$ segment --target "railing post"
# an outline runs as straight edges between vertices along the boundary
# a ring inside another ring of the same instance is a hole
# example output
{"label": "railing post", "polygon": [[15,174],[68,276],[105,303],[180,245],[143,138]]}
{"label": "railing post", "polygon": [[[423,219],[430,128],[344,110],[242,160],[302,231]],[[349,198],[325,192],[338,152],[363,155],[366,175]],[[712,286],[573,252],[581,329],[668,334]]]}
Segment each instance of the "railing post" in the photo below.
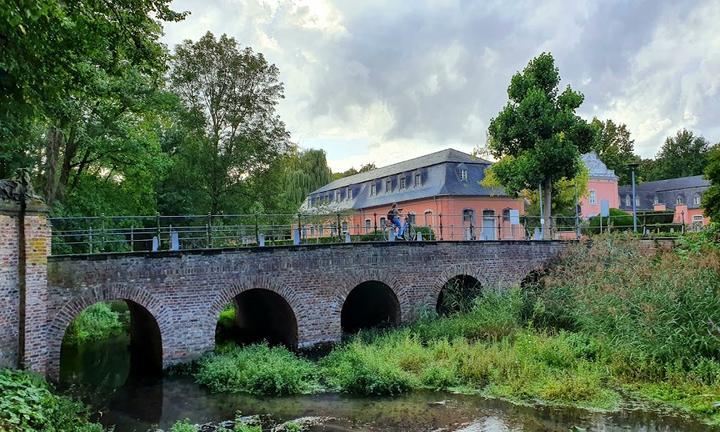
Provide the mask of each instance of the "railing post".
{"label": "railing post", "polygon": [[130,246],[131,246],[130,250],[131,252],[134,251],[134,223],[135,222],[131,223],[130,232]]}
{"label": "railing post", "polygon": [[207,242],[208,248],[212,248],[213,246],[212,229],[212,217],[211,213],[208,213],[207,217],[206,232]]}
{"label": "railing post", "polygon": [[103,212],[101,215],[101,225],[100,244],[101,246],[100,251],[102,252],[104,251],[105,239],[105,216]]}
{"label": "railing post", "polygon": [[258,221],[258,217],[257,212],[254,216],[254,224],[255,230],[256,244],[258,245],[260,244],[259,231]]}
{"label": "railing post", "polygon": [[442,217],[442,213],[440,213],[439,216],[439,222],[440,238],[441,242],[443,239],[443,228]]}
{"label": "railing post", "polygon": [[300,241],[301,244],[303,239],[302,221],[301,217],[301,213],[298,212],[297,216],[298,220],[298,229]]}
{"label": "railing post", "polygon": [[336,214],[337,222],[337,228],[338,240],[342,242],[341,226],[339,213]]}
{"label": "railing post", "polygon": [[159,213],[156,213],[156,233],[158,241],[158,251],[160,248],[161,242],[161,238],[160,215]]}
{"label": "railing post", "polygon": [[89,253],[92,254],[93,252],[93,230],[91,225],[89,228]]}

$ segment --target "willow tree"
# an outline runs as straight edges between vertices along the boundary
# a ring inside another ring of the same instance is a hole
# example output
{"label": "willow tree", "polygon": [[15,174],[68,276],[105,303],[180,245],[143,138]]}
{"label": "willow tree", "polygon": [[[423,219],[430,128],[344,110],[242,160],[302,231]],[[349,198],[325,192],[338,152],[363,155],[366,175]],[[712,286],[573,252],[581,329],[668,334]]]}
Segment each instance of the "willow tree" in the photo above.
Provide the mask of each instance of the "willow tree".
{"label": "willow tree", "polygon": [[291,211],[296,211],[309,193],[329,183],[333,180],[332,172],[328,166],[325,151],[316,149],[302,150],[295,149],[294,153],[289,157],[286,165],[284,177],[284,198]]}
{"label": "willow tree", "polygon": [[[589,124],[575,113],[585,97],[568,86],[559,94],[560,75],[551,54],[543,53],[529,62],[525,69],[512,77],[508,90],[508,103],[490,123],[488,131],[488,150],[499,161],[492,166],[493,174],[509,193],[517,195],[520,191],[543,189],[543,217],[545,226],[549,227],[551,223],[553,193],[559,180],[575,178],[583,166],[579,155],[591,150],[595,133]],[[545,238],[550,238],[550,229],[545,231]]]}

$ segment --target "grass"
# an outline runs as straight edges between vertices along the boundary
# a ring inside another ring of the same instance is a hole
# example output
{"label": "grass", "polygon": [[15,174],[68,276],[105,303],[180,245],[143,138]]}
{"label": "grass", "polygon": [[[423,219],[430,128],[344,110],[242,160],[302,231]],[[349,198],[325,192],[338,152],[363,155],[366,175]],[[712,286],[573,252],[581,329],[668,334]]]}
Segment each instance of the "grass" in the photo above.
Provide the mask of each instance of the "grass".
{"label": "grass", "polygon": [[38,375],[27,372],[0,369],[0,431],[33,431],[78,432],[103,432],[102,426],[89,420],[87,408],[81,403],[68,397],[59,395]]}
{"label": "grass", "polygon": [[503,293],[486,293],[463,312],[444,317],[428,314],[417,322],[396,330],[361,333],[314,364],[280,348],[270,348],[264,345],[232,349],[205,359],[196,378],[213,390],[262,394],[293,394],[324,389],[362,395],[396,395],[420,389],[474,392],[519,402],[609,410],[619,407],[622,392],[692,412],[708,422],[720,424],[720,331],[720,251],[714,239],[686,237],[676,251],[665,251],[644,248],[637,241],[618,235],[596,237],[592,245],[576,245],[539,283]]}

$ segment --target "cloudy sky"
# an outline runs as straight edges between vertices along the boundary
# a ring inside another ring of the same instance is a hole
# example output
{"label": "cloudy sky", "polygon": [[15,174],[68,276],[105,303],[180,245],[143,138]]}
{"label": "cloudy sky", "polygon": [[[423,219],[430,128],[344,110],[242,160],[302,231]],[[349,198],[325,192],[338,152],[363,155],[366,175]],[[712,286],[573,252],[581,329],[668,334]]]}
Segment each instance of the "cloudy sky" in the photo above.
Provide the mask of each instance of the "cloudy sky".
{"label": "cloudy sky", "polygon": [[331,167],[336,171],[370,162],[382,165],[448,147],[468,151],[485,143],[488,123],[507,101],[506,91],[510,77],[538,53],[549,50],[554,56],[564,82],[586,94],[581,116],[607,118],[628,124],[636,143],[636,149],[644,158],[654,156],[665,138],[684,126],[716,142],[720,136],[720,0],[528,1],[317,0],[299,1],[269,0],[175,0],[173,8],[192,12],[184,22],[166,25],[165,42],[171,47],[185,39],[196,40],[209,30],[217,35],[225,33],[263,53],[279,67],[287,94],[279,110],[295,142],[306,148],[323,148],[327,153]]}

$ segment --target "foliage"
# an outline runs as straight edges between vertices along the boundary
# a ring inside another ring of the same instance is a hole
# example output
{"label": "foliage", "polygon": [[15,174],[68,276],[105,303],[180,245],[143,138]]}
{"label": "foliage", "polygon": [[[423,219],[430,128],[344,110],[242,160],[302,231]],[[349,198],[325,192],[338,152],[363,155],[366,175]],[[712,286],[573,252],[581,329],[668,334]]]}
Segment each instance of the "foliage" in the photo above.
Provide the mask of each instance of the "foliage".
{"label": "foliage", "polygon": [[265,344],[243,347],[232,346],[200,360],[195,378],[197,382],[208,387],[215,392],[246,393],[264,395],[282,395],[306,393],[312,390],[316,384],[315,370],[310,362],[299,358],[285,348],[277,347],[270,347]]}
{"label": "foliage", "polygon": [[644,181],[650,181],[681,177],[703,174],[708,161],[709,144],[707,140],[701,136],[697,136],[691,131],[684,129],[677,131],[675,136],[667,138],[653,161],[646,161],[641,165],[640,174]]}
{"label": "foliage", "polygon": [[210,31],[196,42],[188,40],[177,46],[171,64],[170,85],[190,111],[197,139],[184,142],[177,152],[181,169],[177,171],[188,188],[196,188],[204,206],[203,213],[237,212],[236,200],[244,197],[248,206],[254,202],[255,188],[262,186],[255,182],[268,172],[288,149],[288,134],[283,123],[276,114],[276,107],[283,95],[283,85],[278,81],[279,69],[267,61],[263,55],[248,48],[240,49],[234,38],[223,35],[218,39]]}
{"label": "foliage", "polygon": [[52,432],[100,432],[104,429],[100,424],[89,422],[87,409],[81,403],[67,397],[55,394],[50,386],[38,376],[31,373],[6,369],[0,369],[0,430],[12,432],[18,431],[36,431],[40,430]]}
{"label": "foliage", "polygon": [[179,420],[174,423],[171,427],[170,432],[198,432],[198,427],[193,423],[192,423],[187,419]]}
{"label": "foliage", "polygon": [[561,264],[546,278],[544,287],[536,302],[536,320],[546,324],[572,328],[607,340],[611,345],[631,358],[624,373],[632,377],[652,380],[668,378],[670,370],[689,371],[702,362],[720,360],[720,333],[716,323],[720,323],[720,273],[720,254],[717,249],[703,248],[701,253],[685,254],[648,250],[629,237],[610,236],[594,240],[592,246],[578,245],[570,250]]}
{"label": "foliage", "polygon": [[705,178],[711,181],[711,185],[705,192],[702,197],[702,205],[705,215],[715,221],[720,221],[720,145],[716,145],[714,149],[709,153],[708,160],[708,164],[705,169]]}
{"label": "foliage", "polygon": [[445,315],[460,312],[467,312],[472,308],[474,300],[481,295],[481,291],[482,287],[478,281],[471,277],[465,276],[454,277],[444,285],[439,296],[437,308],[438,313]]}
{"label": "foliage", "polygon": [[630,138],[630,133],[625,124],[617,124],[610,120],[602,121],[594,117],[590,125],[595,129],[595,138],[592,149],[609,169],[614,170],[615,174],[619,177],[618,183],[622,185],[626,184],[630,184],[630,176],[628,166],[629,163],[640,163],[640,157],[634,151],[634,140]]}
{"label": "foliage", "polygon": [[294,149],[288,157],[285,163],[285,168],[283,184],[283,199],[288,207],[287,211],[292,213],[296,212],[309,193],[323,186],[332,181],[332,173],[327,164],[326,155],[323,150],[302,150]]}
{"label": "foliage", "polygon": [[633,227],[633,216],[624,211],[612,208],[614,209],[609,209],[609,216],[607,217],[594,216],[589,219],[589,231],[593,233],[599,233],[601,222],[602,222],[603,231],[606,232],[609,230],[617,230],[632,231]]}
{"label": "foliage", "polygon": [[[544,53],[530,61],[526,68],[512,77],[508,92],[509,101],[496,117],[491,120],[488,131],[489,137],[488,145],[490,153],[499,160],[491,169],[493,173],[508,192],[516,194],[523,190],[532,190],[542,184],[544,196],[544,217],[549,225],[551,213],[553,185],[562,178],[573,179],[579,172],[581,167],[580,154],[590,150],[594,137],[594,130],[575,113],[583,101],[584,96],[568,87],[558,95],[560,77],[551,54]],[[548,237],[551,230],[546,230]]]}
{"label": "foliage", "polygon": [[127,333],[129,326],[129,312],[125,303],[121,301],[113,305],[106,302],[99,302],[92,305],[82,311],[71,323],[65,333],[64,342],[73,345],[81,345],[90,342],[96,342],[113,338]]}
{"label": "foliage", "polygon": [[374,170],[377,168],[374,163],[369,163],[361,166],[359,170],[352,167],[345,171],[341,172],[333,173],[332,176],[332,180],[336,180],[353,175],[370,171]]}

